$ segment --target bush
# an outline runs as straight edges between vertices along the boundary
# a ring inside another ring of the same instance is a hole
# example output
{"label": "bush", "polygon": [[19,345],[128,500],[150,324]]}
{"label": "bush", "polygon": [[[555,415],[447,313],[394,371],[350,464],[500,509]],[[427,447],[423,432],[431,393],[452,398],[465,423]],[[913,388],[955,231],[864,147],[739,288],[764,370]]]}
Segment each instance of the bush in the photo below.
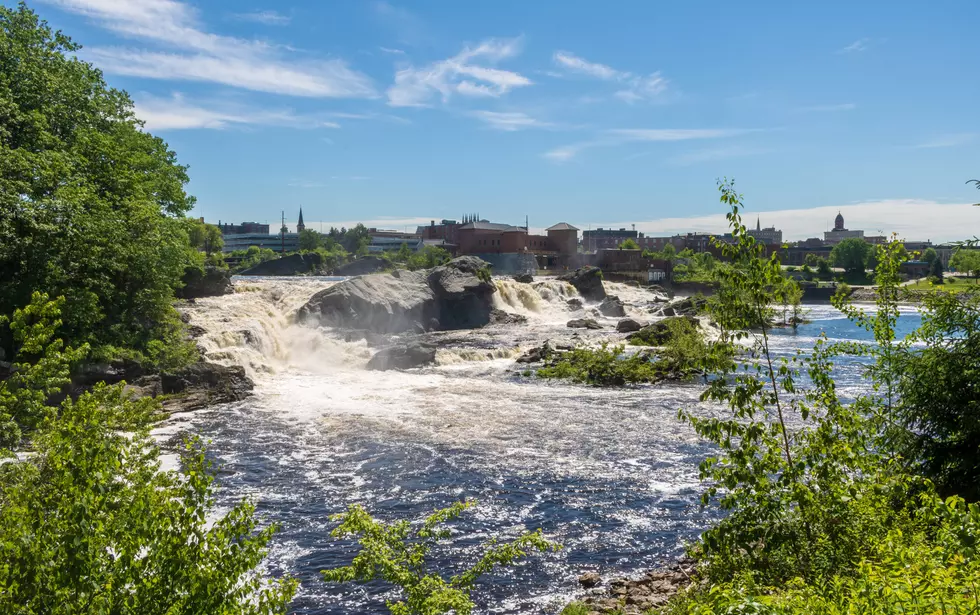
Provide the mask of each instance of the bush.
{"label": "bush", "polygon": [[499,566],[509,566],[534,551],[557,550],[560,546],[545,539],[539,530],[523,534],[513,542],[500,545],[490,542],[477,564],[447,579],[438,573],[430,571],[426,559],[431,549],[440,541],[450,537],[450,531],[439,526],[457,519],[473,502],[459,502],[449,507],[436,511],[415,530],[407,521],[385,524],[374,519],[360,506],[351,506],[346,513],[333,517],[341,523],[331,534],[337,538],[355,537],[362,547],[349,566],[322,571],[323,578],[329,582],[367,582],[383,580],[397,587],[402,596],[402,600],[386,602],[392,615],[439,615],[452,612],[458,615],[468,615],[474,607],[471,595],[478,578]]}
{"label": "bush", "polygon": [[655,382],[664,378],[664,372],[654,365],[645,353],[624,354],[624,346],[610,346],[604,342],[601,347],[595,349],[580,347],[564,353],[551,365],[539,369],[537,375],[543,378],[568,379],[574,382],[603,386],[622,386],[628,384]]}

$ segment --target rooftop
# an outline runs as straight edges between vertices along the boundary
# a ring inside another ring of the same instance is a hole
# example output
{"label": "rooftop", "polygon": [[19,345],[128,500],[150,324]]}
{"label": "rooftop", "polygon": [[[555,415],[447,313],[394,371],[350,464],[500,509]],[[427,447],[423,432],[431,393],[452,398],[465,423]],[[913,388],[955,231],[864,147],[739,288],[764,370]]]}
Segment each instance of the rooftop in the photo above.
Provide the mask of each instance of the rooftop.
{"label": "rooftop", "polygon": [[575,227],[564,222],[561,222],[550,227],[545,230],[548,231],[578,231],[579,229]]}

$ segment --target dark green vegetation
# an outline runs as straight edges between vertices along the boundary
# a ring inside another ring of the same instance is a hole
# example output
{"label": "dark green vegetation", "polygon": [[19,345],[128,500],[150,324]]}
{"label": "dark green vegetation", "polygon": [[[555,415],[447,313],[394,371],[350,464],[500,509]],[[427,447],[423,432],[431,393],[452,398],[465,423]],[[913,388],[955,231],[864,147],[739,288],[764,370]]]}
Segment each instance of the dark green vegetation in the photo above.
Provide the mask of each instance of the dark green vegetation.
{"label": "dark green vegetation", "polygon": [[[197,263],[197,250],[191,248],[184,216],[194,202],[183,190],[188,174],[162,140],[142,131],[128,94],[108,87],[99,71],[71,56],[79,47],[64,35],[53,32],[23,5],[16,9],[0,7],[0,313],[7,314],[28,304],[34,290],[65,298],[71,309],[64,313],[63,334],[72,345],[91,344],[96,351],[111,354],[119,348],[164,355],[181,344],[182,330],[171,302],[187,267]],[[6,348],[12,340],[0,336],[0,347]]]}
{"label": "dark green vegetation", "polygon": [[387,605],[392,615],[438,615],[449,613],[467,615],[476,607],[470,597],[478,578],[499,566],[507,566],[535,551],[558,550],[560,546],[546,540],[540,531],[525,533],[512,542],[505,544],[490,543],[478,561],[466,570],[445,579],[438,571],[430,571],[426,559],[431,549],[440,541],[450,537],[450,530],[439,526],[457,519],[473,502],[459,502],[449,507],[436,511],[415,530],[405,520],[388,525],[375,520],[360,506],[351,506],[347,513],[334,517],[341,524],[331,533],[338,538],[354,537],[362,547],[349,566],[322,572],[324,579],[329,582],[369,582],[381,579],[397,587],[402,600],[388,600]]}
{"label": "dark green vegetation", "polygon": [[[253,506],[246,501],[215,519],[213,474],[198,443],[191,442],[185,447],[181,474],[159,471],[159,452],[148,435],[150,422],[159,406],[151,399],[132,401],[121,386],[102,386],[56,405],[48,398],[68,381],[71,366],[88,348],[66,349],[57,336],[62,300],[53,301],[35,292],[29,305],[13,314],[8,325],[19,345],[10,376],[0,383],[0,549],[0,612],[29,614],[108,613],[133,614],[281,614],[294,593],[295,583],[286,579],[266,587],[257,570],[275,527],[258,531]],[[28,446],[31,455],[21,460],[10,459],[13,446]]]}

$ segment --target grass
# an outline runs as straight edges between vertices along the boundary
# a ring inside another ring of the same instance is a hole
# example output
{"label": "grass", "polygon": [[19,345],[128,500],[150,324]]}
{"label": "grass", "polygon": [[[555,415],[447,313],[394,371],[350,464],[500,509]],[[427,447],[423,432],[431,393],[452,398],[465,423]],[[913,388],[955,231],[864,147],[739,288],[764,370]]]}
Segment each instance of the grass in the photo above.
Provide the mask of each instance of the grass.
{"label": "grass", "polygon": [[906,290],[926,291],[937,290],[956,293],[970,291],[975,292],[980,291],[980,278],[969,278],[946,276],[944,284],[938,285],[933,284],[927,279],[921,279],[904,287]]}

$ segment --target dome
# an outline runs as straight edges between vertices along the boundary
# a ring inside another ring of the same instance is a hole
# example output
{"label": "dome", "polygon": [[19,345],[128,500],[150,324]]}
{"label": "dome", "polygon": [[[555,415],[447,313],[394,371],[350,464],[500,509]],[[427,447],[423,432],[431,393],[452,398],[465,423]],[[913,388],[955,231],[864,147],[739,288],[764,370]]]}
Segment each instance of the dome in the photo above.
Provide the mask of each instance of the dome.
{"label": "dome", "polygon": [[835,219],[835,223],[834,230],[844,230],[844,217],[839,212]]}

